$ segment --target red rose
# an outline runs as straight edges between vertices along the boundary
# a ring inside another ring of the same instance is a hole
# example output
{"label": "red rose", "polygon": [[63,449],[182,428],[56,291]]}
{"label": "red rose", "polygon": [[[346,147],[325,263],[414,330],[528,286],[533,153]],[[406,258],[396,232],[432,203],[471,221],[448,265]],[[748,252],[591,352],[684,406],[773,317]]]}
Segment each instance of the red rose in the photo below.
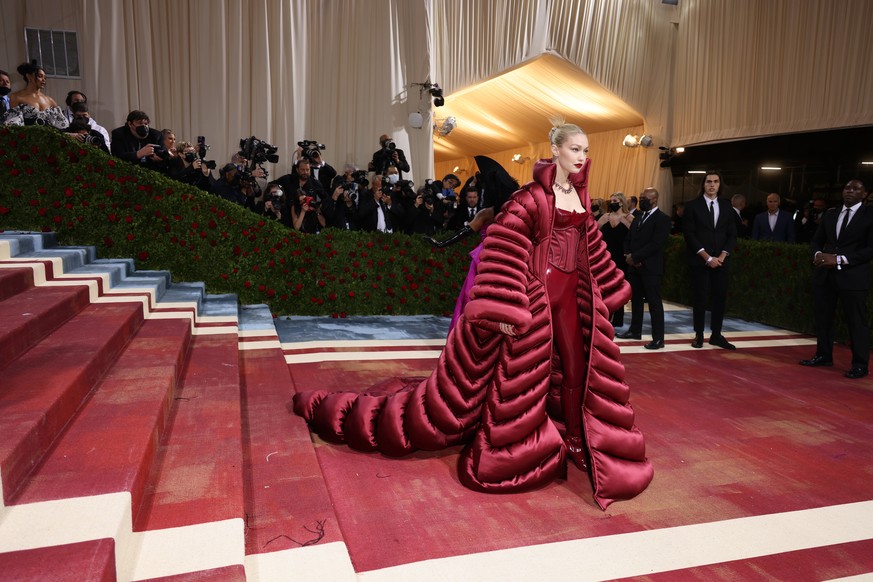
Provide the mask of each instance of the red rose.
{"label": "red rose", "polygon": [[127,239],[128,241],[132,241],[135,239],[135,235],[131,233],[127,235]]}
{"label": "red rose", "polygon": [[10,211],[10,209],[4,206],[0,206],[0,215],[5,215],[9,213]]}
{"label": "red rose", "polygon": [[109,247],[113,246],[114,242],[112,238],[108,237],[104,237],[103,241],[105,246]]}
{"label": "red rose", "polygon": [[244,286],[247,288],[251,288],[252,286],[252,282],[247,280],[247,281],[244,282]]}
{"label": "red rose", "polygon": [[138,254],[138,256],[139,260],[143,261],[147,261],[149,259],[149,255],[148,251],[143,251]]}
{"label": "red rose", "polygon": [[355,297],[355,293],[354,291],[350,291],[349,290],[348,295],[350,298],[354,298]]}

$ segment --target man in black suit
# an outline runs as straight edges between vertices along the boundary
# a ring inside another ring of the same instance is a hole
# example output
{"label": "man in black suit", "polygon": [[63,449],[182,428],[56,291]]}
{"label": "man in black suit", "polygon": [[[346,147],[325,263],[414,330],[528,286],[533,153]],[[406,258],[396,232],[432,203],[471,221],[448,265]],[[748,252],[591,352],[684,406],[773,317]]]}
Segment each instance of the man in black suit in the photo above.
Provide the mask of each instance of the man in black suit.
{"label": "man in black suit", "polygon": [[647,188],[641,194],[639,200],[640,215],[633,221],[624,242],[625,259],[628,265],[627,276],[632,288],[632,317],[629,330],[619,335],[620,338],[641,339],[643,316],[643,304],[644,300],[648,303],[652,326],[652,341],[643,347],[652,350],[664,348],[664,313],[661,295],[661,281],[664,271],[664,247],[671,228],[671,219],[658,209],[659,192],[653,188]]}
{"label": "man in black suit", "polygon": [[834,323],[837,301],[841,300],[845,319],[848,326],[852,352],[852,366],[845,376],[852,379],[868,376],[869,352],[869,324],[866,303],[870,288],[871,272],[870,262],[873,258],[873,208],[863,205],[869,193],[860,179],[852,179],[843,187],[843,206],[826,211],[812,241],[813,262],[816,267],[813,280],[813,289],[817,343],[816,355],[799,363],[805,366],[833,366],[832,351],[834,339]]}
{"label": "man in black suit", "polygon": [[690,267],[693,292],[693,321],[695,338],[691,345],[695,348],[702,348],[707,295],[711,293],[711,335],[709,341],[711,345],[731,350],[736,349],[721,333],[725,311],[729,271],[728,266],[729,255],[733,250],[737,239],[736,214],[730,202],[726,199],[719,197],[722,181],[720,172],[709,171],[702,182],[699,197],[686,203],[683,221],[684,236],[687,249],[687,259]]}

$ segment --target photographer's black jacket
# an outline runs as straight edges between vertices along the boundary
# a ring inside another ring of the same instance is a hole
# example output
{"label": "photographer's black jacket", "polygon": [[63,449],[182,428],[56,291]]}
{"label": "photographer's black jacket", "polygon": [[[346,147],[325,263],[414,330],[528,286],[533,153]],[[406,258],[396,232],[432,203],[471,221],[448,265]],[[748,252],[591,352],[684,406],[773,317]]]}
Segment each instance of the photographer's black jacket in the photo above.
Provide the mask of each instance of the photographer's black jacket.
{"label": "photographer's black jacket", "polygon": [[139,138],[131,133],[128,124],[115,129],[111,133],[111,154],[126,161],[136,164],[142,164],[148,167],[154,166],[153,161],[149,158],[137,158],[136,153],[138,151],[147,144],[160,144],[162,140],[162,135],[160,131],[150,128],[146,138]]}

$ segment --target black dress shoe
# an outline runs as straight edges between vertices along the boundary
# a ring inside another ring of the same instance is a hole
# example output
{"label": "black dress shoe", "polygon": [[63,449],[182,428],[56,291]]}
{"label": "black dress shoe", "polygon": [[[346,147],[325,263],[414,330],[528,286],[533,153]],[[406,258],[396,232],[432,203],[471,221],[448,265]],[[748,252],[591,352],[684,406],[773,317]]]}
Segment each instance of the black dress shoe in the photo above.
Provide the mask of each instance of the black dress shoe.
{"label": "black dress shoe", "polygon": [[664,349],[664,340],[653,340],[645,345],[644,348],[650,350]]}
{"label": "black dress shoe", "polygon": [[702,348],[703,346],[703,335],[701,334],[697,334],[691,344],[692,348]]}
{"label": "black dress shoe", "polygon": [[845,377],[852,379],[857,379],[865,377],[868,375],[868,369],[863,367],[853,367],[845,373]]}
{"label": "black dress shoe", "polygon": [[736,348],[734,345],[727,341],[727,339],[723,336],[711,336],[708,343],[711,345],[723,348],[729,350],[735,350]]}
{"label": "black dress shoe", "polygon": [[641,333],[635,333],[629,330],[616,335],[615,337],[622,339],[630,339],[641,340],[642,338]]}
{"label": "black dress shoe", "polygon": [[801,365],[811,367],[827,366],[829,367],[833,365],[833,360],[820,355],[816,355],[809,359],[802,360],[798,363]]}

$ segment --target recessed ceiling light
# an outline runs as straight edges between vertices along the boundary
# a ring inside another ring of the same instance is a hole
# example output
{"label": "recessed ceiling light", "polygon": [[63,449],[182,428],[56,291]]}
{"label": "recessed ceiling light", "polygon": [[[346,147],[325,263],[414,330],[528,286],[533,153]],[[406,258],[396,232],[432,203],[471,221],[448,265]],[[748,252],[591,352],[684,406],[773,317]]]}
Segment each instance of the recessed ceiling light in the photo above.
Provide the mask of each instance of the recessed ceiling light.
{"label": "recessed ceiling light", "polygon": [[776,166],[761,166],[760,168],[761,170],[770,171],[779,171],[783,168]]}
{"label": "recessed ceiling light", "polygon": [[706,174],[706,171],[704,170],[690,170],[686,173],[691,174]]}

